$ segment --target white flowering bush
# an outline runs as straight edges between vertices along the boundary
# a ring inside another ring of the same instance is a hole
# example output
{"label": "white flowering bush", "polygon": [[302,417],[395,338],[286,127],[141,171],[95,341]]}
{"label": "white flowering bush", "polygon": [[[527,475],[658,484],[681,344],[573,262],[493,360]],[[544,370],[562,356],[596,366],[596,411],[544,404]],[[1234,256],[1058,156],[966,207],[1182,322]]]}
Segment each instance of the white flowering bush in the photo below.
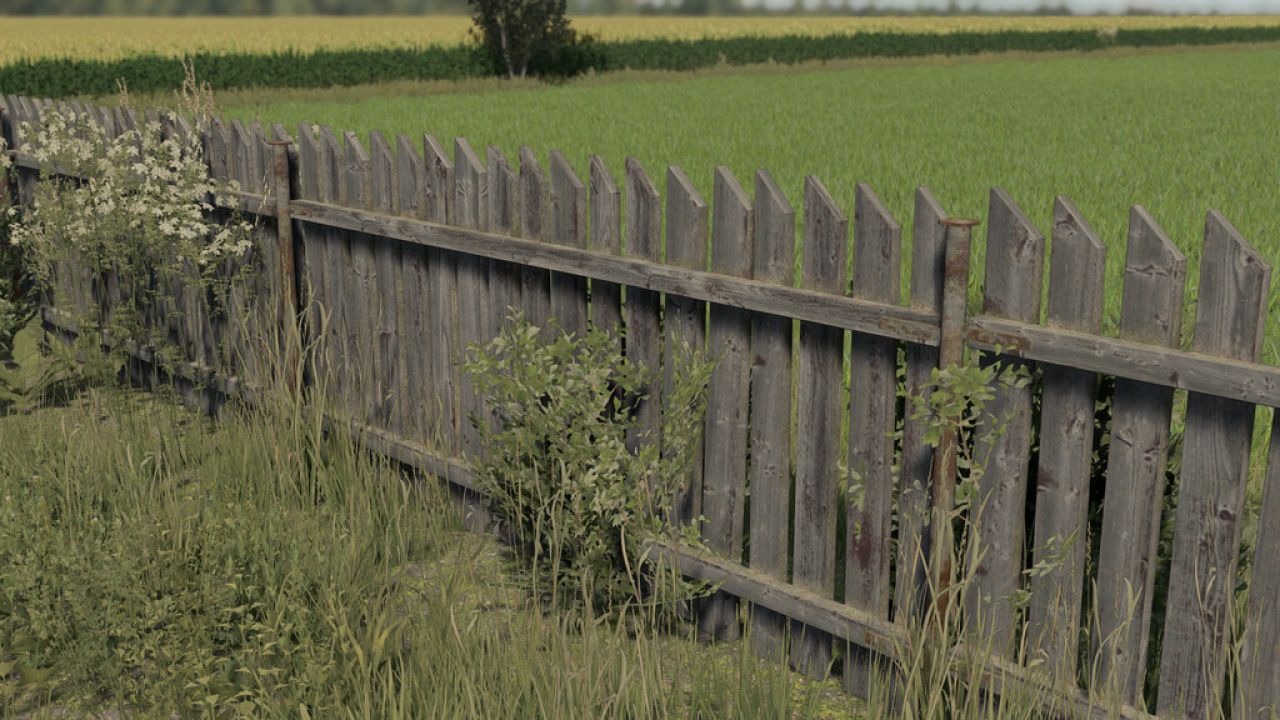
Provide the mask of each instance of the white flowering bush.
{"label": "white flowering bush", "polygon": [[10,191],[13,165],[10,157],[6,154],[7,148],[4,138],[0,136],[0,367],[13,365],[14,340],[17,333],[30,322],[35,313],[37,306],[22,267],[21,256],[8,240],[12,220]]}
{"label": "white flowering bush", "polygon": [[11,223],[10,244],[20,252],[32,280],[41,288],[53,288],[56,272],[77,269],[64,280],[90,283],[96,302],[77,319],[85,329],[106,331],[114,338],[131,340],[158,353],[165,351],[163,324],[147,320],[156,316],[160,293],[175,279],[226,289],[229,266],[249,267],[250,263],[236,263],[252,250],[252,226],[238,217],[214,213],[216,202],[235,185],[211,179],[197,134],[165,133],[160,123],[152,120],[139,129],[108,138],[91,115],[65,111],[46,111],[39,125],[22,124],[23,150],[42,165],[32,203],[20,213],[13,207],[8,212]]}

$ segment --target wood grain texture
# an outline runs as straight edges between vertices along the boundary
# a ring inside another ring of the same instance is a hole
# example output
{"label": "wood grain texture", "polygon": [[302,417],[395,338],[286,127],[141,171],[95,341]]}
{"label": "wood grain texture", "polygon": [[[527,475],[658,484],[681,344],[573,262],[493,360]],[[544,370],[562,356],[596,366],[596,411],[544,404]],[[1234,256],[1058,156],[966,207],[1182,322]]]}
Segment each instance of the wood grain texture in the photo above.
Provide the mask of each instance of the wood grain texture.
{"label": "wood grain texture", "polygon": [[[429,292],[428,316],[431,340],[429,357],[434,395],[429,397],[428,428],[432,446],[456,455],[458,447],[458,429],[459,417],[457,395],[452,362],[458,343],[456,315],[457,309],[457,262],[455,253],[435,248],[427,248]],[[443,146],[430,134],[424,136],[425,181],[428,189],[426,215],[429,220],[440,223],[452,223],[455,215],[454,166]]]}
{"label": "wood grain texture", "polygon": [[[587,190],[563,154],[553,149],[550,158],[551,192],[552,243],[583,249],[587,247],[588,234],[587,223]],[[588,323],[587,281],[579,275],[553,273],[551,279],[551,313],[564,331],[580,338],[586,333]]]}
{"label": "wood grain texture", "polygon": [[[490,208],[489,214],[491,231],[496,233],[518,236],[520,220],[519,203],[519,177],[497,146],[488,146],[487,153]],[[490,260],[490,309],[492,314],[489,337],[497,337],[510,314],[522,308],[520,269],[512,263],[499,260]]]}
{"label": "wood grain texture", "polygon": [[[709,383],[705,418],[702,514],[706,517],[702,537],[707,546],[729,560],[742,563],[748,448],[748,425],[751,337],[751,315],[741,309],[712,304],[710,310],[707,344],[708,358],[716,363]],[[754,211],[749,197],[727,167],[716,167],[713,191],[711,239],[711,272],[744,277],[751,275],[754,234]],[[700,606],[700,630],[718,639],[736,640],[740,634],[737,599],[719,592]]]}
{"label": "wood grain texture", "polygon": [[[379,426],[395,432],[403,433],[404,359],[401,346],[403,335],[400,317],[404,314],[402,280],[400,276],[402,243],[386,238],[374,237],[375,274],[374,279],[377,302],[377,344],[379,364],[376,369],[376,394]],[[393,215],[396,202],[395,177],[395,160],[390,144],[380,132],[374,131],[370,133],[372,185],[372,208]]]}
{"label": "wood grain texture", "polygon": [[[306,342],[316,342],[320,340],[329,315],[325,281],[325,267],[327,263],[327,243],[324,230],[305,223],[296,223],[297,242],[303,249],[303,274],[300,280],[304,288],[306,328],[303,336]],[[322,166],[319,143],[309,124],[302,123],[298,128],[298,199],[319,200]],[[319,346],[315,354],[309,354],[308,375],[313,383],[320,383],[323,346]]]}
{"label": "wood grain texture", "polygon": [[[1224,643],[1232,617],[1232,601],[1255,409],[1247,403],[1191,393],[1188,397],[1167,609],[1162,647],[1159,704],[1160,713],[1181,712],[1192,718],[1216,717],[1226,667]],[[1261,349],[1271,270],[1269,265],[1217,211],[1210,211],[1206,220],[1193,347],[1199,352],[1224,355],[1239,360],[1256,361]]]}
{"label": "wood grain texture", "polygon": [[1275,561],[1280,555],[1280,427],[1274,414],[1263,492],[1262,506],[1258,521],[1258,531],[1244,627],[1240,685],[1233,716],[1237,720],[1266,720],[1280,714],[1280,568]]}
{"label": "wood grain texture", "polygon": [[[329,316],[323,350],[324,366],[322,374],[329,389],[328,395],[332,409],[346,414],[348,405],[347,399],[354,387],[353,380],[342,366],[342,360],[346,356],[348,315],[349,309],[347,301],[354,278],[350,274],[350,244],[347,234],[329,228],[322,236],[325,249],[324,283],[326,290],[326,306]],[[344,153],[340,142],[328,126],[321,126],[318,141],[321,162],[318,191],[323,202],[339,203],[344,195],[345,175],[343,171]]]}
{"label": "wood grain texture", "polygon": [[[550,183],[539,166],[536,156],[531,149],[526,146],[520,149],[520,191],[521,217],[520,238],[544,243],[549,241],[551,230],[549,207]],[[542,269],[526,266],[521,268],[521,279],[523,308],[526,319],[534,326],[542,329],[542,339],[552,339],[549,324],[551,316],[550,293],[550,273]]]}
{"label": "wood grain texture", "polygon": [[[1113,392],[1111,430],[1097,580],[1097,623],[1092,635],[1092,651],[1098,655],[1099,678],[1115,687],[1122,698],[1134,704],[1141,700],[1147,665],[1147,655],[1170,432],[1173,390],[1119,377]],[[1119,331],[1122,338],[1164,347],[1178,347],[1180,338],[1187,260],[1145,209],[1137,205],[1130,210],[1121,316]]]}
{"label": "wood grain texture", "polygon": [[[981,556],[972,585],[965,592],[966,611],[972,627],[977,628],[991,641],[993,654],[1009,659],[1012,655],[1015,613],[1011,602],[1021,580],[1030,443],[1033,387],[1018,388],[1006,386],[998,388],[985,410],[986,422],[976,435],[976,462],[985,467],[975,504]],[[983,311],[991,315],[1036,323],[1040,316],[1044,238],[1002,188],[993,188],[990,195]],[[1009,360],[1011,368],[1018,368],[1021,363]]]}
{"label": "wood grain texture", "polygon": [[[1047,654],[1049,672],[1074,677],[1077,654],[1085,573],[1097,379],[1091,372],[1047,364],[1043,369],[1040,448],[1036,477],[1036,504],[1032,563],[1049,571],[1032,576],[1028,632],[1031,650]],[[1063,195],[1055,199],[1047,315],[1047,324],[1083,332],[1100,333],[1105,283],[1106,248],[1103,242],[1072,202]]]}
{"label": "wood grain texture", "polygon": [[[590,157],[588,181],[589,201],[589,246],[592,251],[614,255],[621,253],[621,194],[604,161],[600,156],[594,155]],[[594,279],[590,284],[592,326],[608,331],[620,342],[623,329],[622,320],[621,289],[618,284]]]}
{"label": "wood grain texture", "polygon": [[[352,417],[370,425],[378,426],[379,405],[374,371],[380,364],[380,354],[374,329],[378,313],[373,236],[358,232],[349,235],[350,259],[348,293],[344,300],[347,304],[345,354],[340,360],[339,371],[351,376],[353,392],[348,395],[348,409]],[[345,150],[344,163],[343,204],[350,208],[371,209],[371,160],[355,132],[346,131],[344,135]]]}
{"label": "wood grain texture", "polygon": [[[895,441],[897,404],[897,344],[894,340],[853,332],[850,349],[851,377],[850,381],[849,490],[846,515],[845,602],[886,620],[889,616]],[[900,296],[901,258],[901,227],[867,183],[858,183],[855,190],[853,293],[856,297],[896,305]],[[871,655],[864,649],[853,646],[846,653],[843,678],[845,688],[857,697],[870,697],[873,684],[885,668],[876,668]]]}
{"label": "wood grain texture", "polygon": [[[472,349],[487,342],[491,319],[489,304],[488,261],[478,256],[462,253],[457,258],[457,312],[459,347],[454,359],[455,376],[458,389],[460,450],[467,459],[483,457],[482,439],[476,423],[483,422],[485,415],[482,399],[476,394],[471,377],[462,367]],[[486,168],[464,138],[456,138],[455,143],[455,193],[456,210],[455,223],[460,226],[477,229],[488,229],[488,186]]]}
{"label": "wood grain texture", "polygon": [[[674,165],[667,169],[666,248],[665,263],[675,266],[706,271],[707,264],[708,207],[682,170]],[[677,377],[684,372],[684,363],[701,361],[705,357],[706,329],[706,304],[701,301],[669,293],[665,295],[663,353],[663,415],[681,410],[670,405]],[[672,519],[678,524],[696,525],[702,513],[703,437],[690,439],[693,445],[691,465],[675,497]],[[668,455],[671,447],[670,438],[663,437],[663,454]]]}
{"label": "wood grain texture", "polygon": [[[934,448],[925,440],[927,421],[923,418],[913,418],[909,399],[903,418],[900,483],[898,497],[898,555],[894,603],[896,620],[905,621],[905,613],[918,611],[926,596],[925,553],[930,521],[929,482]],[[948,215],[926,187],[916,189],[912,242],[910,306],[935,314],[941,311],[945,241],[945,229],[941,222]],[[905,350],[905,390],[909,397],[928,398],[932,371],[939,364],[937,348],[910,343]]]}
{"label": "wood grain texture", "polygon": [[[835,328],[803,322],[800,328],[798,366],[793,580],[796,585],[825,597],[834,597],[836,542],[836,509],[841,417],[845,400],[842,379],[843,332]],[[802,284],[807,288],[835,294],[844,294],[848,231],[848,220],[816,177],[808,176],[804,188],[804,234]],[[829,674],[832,655],[831,636],[818,629],[793,627],[792,661],[797,670],[815,679]]]}
{"label": "wood grain texture", "polygon": [[[661,401],[663,388],[661,362],[662,355],[661,306],[659,292],[635,287],[628,287],[624,312],[627,331],[626,344],[627,360],[647,370],[653,379],[645,396],[637,400],[635,428],[628,433],[628,444],[633,450],[646,443],[661,443]],[[639,161],[629,157],[626,162],[626,256],[654,262],[661,260],[662,219],[660,194]]]}
{"label": "wood grain texture", "polygon": [[[792,364],[793,320],[774,315],[751,313],[751,368],[749,437],[751,457],[749,468],[750,517],[748,553],[751,569],[779,581],[788,581],[792,480],[791,463],[793,419],[792,392],[793,385]],[[753,276],[758,279],[789,287],[795,284],[795,212],[768,172],[762,170],[755,173],[755,226],[753,236]],[[787,628],[785,617],[756,604],[750,610],[751,645],[758,656],[774,662],[785,661]]]}
{"label": "wood grain texture", "polygon": [[[428,414],[435,411],[430,358],[434,338],[431,337],[428,310],[430,283],[426,248],[406,243],[401,249],[401,286],[403,295],[402,340],[404,367],[403,403],[404,433],[408,439],[420,443],[426,441],[429,427]],[[398,135],[396,143],[397,202],[396,211],[400,216],[425,219],[428,212],[425,164],[408,136]]]}

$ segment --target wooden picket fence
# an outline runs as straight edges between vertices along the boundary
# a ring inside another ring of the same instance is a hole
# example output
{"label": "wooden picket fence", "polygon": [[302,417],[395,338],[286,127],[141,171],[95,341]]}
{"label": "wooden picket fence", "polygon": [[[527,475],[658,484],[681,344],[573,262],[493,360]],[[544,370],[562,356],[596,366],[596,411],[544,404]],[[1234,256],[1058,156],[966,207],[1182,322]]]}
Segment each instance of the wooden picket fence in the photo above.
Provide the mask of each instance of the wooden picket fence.
{"label": "wooden picket fence", "polygon": [[[1236,718],[1275,717],[1280,693],[1280,431],[1273,431],[1242,637],[1232,616],[1255,406],[1280,407],[1280,369],[1260,364],[1270,267],[1218,212],[1207,213],[1192,351],[1180,350],[1186,264],[1183,255],[1142,207],[1130,213],[1119,338],[1101,335],[1105,245],[1067,197],[1055,202],[1046,307],[1041,308],[1046,239],[1002,188],[990,191],[982,313],[966,313],[971,222],[952,219],[926,188],[915,193],[909,305],[900,304],[901,226],[866,184],[858,184],[852,223],[815,177],[803,182],[803,255],[796,263],[796,209],[766,171],[756,172],[750,192],[725,168],[716,169],[710,206],[679,167],[666,168],[665,197],[639,162],[628,159],[620,183],[597,156],[584,183],[558,151],[545,164],[524,147],[515,167],[493,146],[482,157],[462,138],[449,151],[434,136],[361,139],[303,125],[296,134],[214,118],[202,135],[211,172],[240,182],[237,209],[260,217],[262,271],[242,326],[325,333],[322,355],[307,372],[311,382],[327,378],[335,422],[350,423],[368,447],[473,491],[468,459],[485,452],[468,416],[483,410],[461,362],[465,348],[492,339],[512,307],[540,326],[553,317],[569,333],[599,327],[624,334],[627,358],[665,373],[638,409],[641,426],[657,433],[671,384],[675,350],[684,342],[716,359],[701,449],[676,513],[682,523],[701,518],[702,549],[655,540],[650,550],[677,562],[686,575],[722,584],[697,612],[704,632],[735,639],[749,623],[754,648],[819,676],[841,655],[846,687],[863,694],[877,657],[897,653],[929,562],[948,529],[956,476],[955,436],[933,448],[924,424],[898,403],[898,372],[910,394],[927,392],[931,370],[960,361],[966,347],[1040,371],[1028,386],[1001,386],[987,409],[1008,424],[979,430],[973,444],[986,460],[973,528],[983,553],[963,594],[964,616],[992,642],[996,669],[1022,683],[1040,682],[1045,668],[1112,679],[1125,717],[1143,717],[1146,670],[1158,660],[1159,716],[1211,717],[1226,696]],[[187,359],[169,368],[178,378],[207,380],[209,402],[265,381],[231,319],[210,313],[206,296],[175,286],[163,321]],[[1162,629],[1153,620],[1160,531],[1176,391],[1187,392],[1171,562]],[[1101,377],[1114,377],[1101,531],[1089,529],[1096,398]],[[8,97],[0,117],[20,168],[17,197],[27,199],[39,168],[22,150],[17,127],[54,107],[47,101]],[[70,270],[60,274],[46,323],[69,333],[73,314],[98,301]],[[115,133],[138,125],[133,111],[73,105]],[[837,503],[840,458],[861,478],[861,503]],[[1074,688],[1062,707],[1078,715],[1107,716],[1083,688]],[[1091,617],[1091,651],[1080,661],[1081,617]],[[1222,649],[1239,642],[1241,663],[1225,664]],[[1025,619],[1010,600],[1021,590],[1030,592]],[[1157,630],[1164,634],[1158,659],[1147,655]],[[843,563],[843,595],[836,596],[837,563]],[[1047,660],[1034,669],[1017,664],[1029,656]]]}

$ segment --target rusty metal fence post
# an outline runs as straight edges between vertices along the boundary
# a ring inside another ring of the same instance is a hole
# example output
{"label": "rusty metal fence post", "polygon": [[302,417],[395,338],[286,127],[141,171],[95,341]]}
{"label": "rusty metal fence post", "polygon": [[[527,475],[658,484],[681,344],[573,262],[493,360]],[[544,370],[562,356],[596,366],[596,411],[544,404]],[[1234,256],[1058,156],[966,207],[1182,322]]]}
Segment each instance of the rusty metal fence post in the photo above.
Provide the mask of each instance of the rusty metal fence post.
{"label": "rusty metal fence post", "polygon": [[[944,615],[948,601],[948,594],[952,581],[952,562],[954,542],[952,527],[952,513],[954,509],[957,468],[958,437],[954,425],[948,425],[942,432],[934,452],[930,476],[931,515],[929,559],[930,582],[935,594],[935,604],[939,619]],[[972,228],[980,222],[972,219],[949,218],[939,222],[946,227],[945,238],[944,273],[941,310],[938,367],[942,369],[960,365],[964,358],[964,330],[967,313],[968,285]]]}

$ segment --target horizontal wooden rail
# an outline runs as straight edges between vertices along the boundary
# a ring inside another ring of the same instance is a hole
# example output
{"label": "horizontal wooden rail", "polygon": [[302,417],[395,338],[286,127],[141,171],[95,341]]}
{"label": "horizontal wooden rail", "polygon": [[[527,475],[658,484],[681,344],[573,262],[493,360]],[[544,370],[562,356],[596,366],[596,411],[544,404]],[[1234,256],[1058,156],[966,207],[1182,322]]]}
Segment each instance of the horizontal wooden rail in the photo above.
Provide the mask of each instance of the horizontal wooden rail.
{"label": "horizontal wooden rail", "polygon": [[987,350],[999,349],[1008,355],[1211,395],[1280,408],[1280,368],[1187,351],[985,316],[970,317],[964,332],[970,346]]}
{"label": "horizontal wooden rail", "polygon": [[520,239],[514,237],[308,201],[293,201],[290,205],[293,219],[392,239],[595,279],[791,318],[936,347],[939,337],[938,316],[922,310],[677,267],[645,260]]}

